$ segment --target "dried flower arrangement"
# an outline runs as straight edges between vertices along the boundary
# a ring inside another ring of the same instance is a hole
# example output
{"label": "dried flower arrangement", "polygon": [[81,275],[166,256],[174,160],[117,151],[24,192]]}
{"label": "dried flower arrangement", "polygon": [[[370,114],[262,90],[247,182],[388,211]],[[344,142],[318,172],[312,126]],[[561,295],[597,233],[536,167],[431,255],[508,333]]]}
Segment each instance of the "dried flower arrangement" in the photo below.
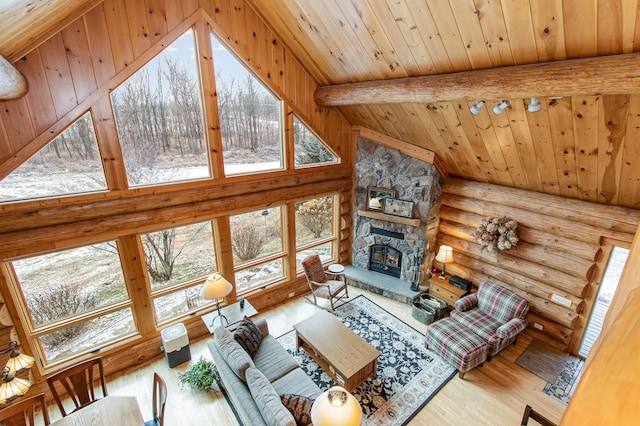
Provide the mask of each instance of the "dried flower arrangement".
{"label": "dried flower arrangement", "polygon": [[505,216],[499,218],[493,217],[485,218],[481,224],[476,229],[473,235],[474,239],[478,243],[484,248],[486,247],[490,253],[496,253],[500,251],[510,249],[516,245],[519,240],[517,233],[519,223]]}

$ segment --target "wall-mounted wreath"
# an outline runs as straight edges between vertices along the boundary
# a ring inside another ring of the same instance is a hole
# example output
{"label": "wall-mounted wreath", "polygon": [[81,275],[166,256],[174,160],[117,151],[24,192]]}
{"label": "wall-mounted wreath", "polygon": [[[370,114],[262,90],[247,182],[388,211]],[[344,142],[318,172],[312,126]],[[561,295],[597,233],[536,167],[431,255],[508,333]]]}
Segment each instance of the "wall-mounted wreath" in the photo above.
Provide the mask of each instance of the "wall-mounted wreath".
{"label": "wall-mounted wreath", "polygon": [[503,250],[508,250],[515,246],[518,242],[519,238],[517,233],[518,229],[518,222],[505,216],[499,218],[493,217],[488,217],[484,219],[482,223],[478,226],[473,234],[474,240],[484,248],[486,247],[490,253],[496,253]]}

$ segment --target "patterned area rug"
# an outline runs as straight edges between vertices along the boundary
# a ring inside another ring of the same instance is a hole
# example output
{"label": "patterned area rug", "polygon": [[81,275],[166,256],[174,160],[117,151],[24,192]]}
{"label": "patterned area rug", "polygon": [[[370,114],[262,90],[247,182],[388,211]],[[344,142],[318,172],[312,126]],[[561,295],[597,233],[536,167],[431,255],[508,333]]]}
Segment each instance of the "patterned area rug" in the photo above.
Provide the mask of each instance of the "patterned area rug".
{"label": "patterned area rug", "polygon": [[[342,322],[381,352],[378,362],[377,377],[368,379],[355,390],[354,394],[363,408],[363,425],[404,425],[456,374],[456,370],[433,352],[424,348],[424,335],[380,307],[364,296],[361,295],[335,309],[335,313]],[[291,331],[278,338],[279,342],[289,351],[312,379],[323,391],[336,384],[304,350],[295,351],[295,331]]]}
{"label": "patterned area rug", "polygon": [[570,356],[554,383],[550,384],[547,384],[543,390],[544,393],[553,397],[566,404],[568,404],[570,399],[574,392],[582,372],[582,368],[584,364],[583,360],[574,356]]}

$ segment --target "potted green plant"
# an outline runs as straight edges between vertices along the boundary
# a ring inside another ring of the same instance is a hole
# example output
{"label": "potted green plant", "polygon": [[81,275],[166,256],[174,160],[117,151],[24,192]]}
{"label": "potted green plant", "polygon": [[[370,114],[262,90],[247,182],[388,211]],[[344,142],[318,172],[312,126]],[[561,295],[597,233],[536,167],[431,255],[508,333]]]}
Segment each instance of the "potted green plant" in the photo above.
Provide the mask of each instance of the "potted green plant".
{"label": "potted green plant", "polygon": [[178,377],[180,386],[187,384],[194,389],[199,389],[207,391],[211,389],[218,391],[220,377],[217,368],[213,362],[202,357],[186,371],[183,373],[179,373]]}

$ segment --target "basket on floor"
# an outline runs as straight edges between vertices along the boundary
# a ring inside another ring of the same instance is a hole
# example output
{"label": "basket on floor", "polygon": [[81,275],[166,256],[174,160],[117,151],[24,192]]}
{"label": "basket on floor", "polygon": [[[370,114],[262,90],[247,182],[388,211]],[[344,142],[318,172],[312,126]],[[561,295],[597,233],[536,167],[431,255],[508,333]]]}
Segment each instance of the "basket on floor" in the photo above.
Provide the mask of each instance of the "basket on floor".
{"label": "basket on floor", "polygon": [[413,301],[412,312],[412,317],[424,324],[430,324],[434,322],[436,315],[436,311],[431,307],[422,303],[418,298]]}
{"label": "basket on floor", "polygon": [[431,309],[435,311],[435,319],[436,321],[443,318],[445,315],[447,306],[446,302],[430,294],[425,292],[420,295],[419,300],[422,305],[430,307]]}

